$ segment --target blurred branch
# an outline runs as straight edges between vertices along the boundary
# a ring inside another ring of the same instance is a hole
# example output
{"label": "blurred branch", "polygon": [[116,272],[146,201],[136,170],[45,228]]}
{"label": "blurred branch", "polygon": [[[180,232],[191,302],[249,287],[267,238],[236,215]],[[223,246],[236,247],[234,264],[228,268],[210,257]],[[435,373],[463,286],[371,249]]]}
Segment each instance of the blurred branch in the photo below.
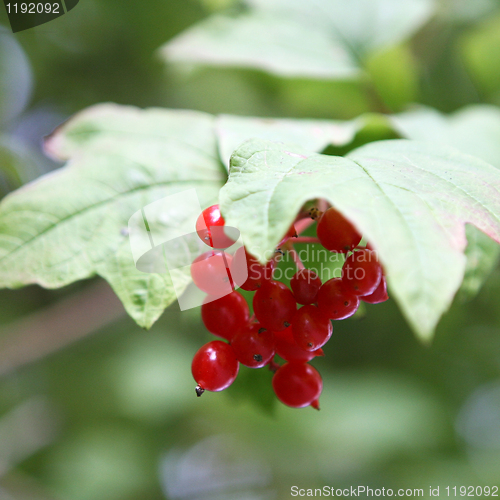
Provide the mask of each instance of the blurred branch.
{"label": "blurred branch", "polygon": [[12,371],[46,356],[96,331],[120,318],[124,313],[123,306],[106,282],[98,281],[65,299],[0,328],[0,377]]}
{"label": "blurred branch", "polygon": [[17,472],[13,472],[1,480],[0,485],[0,500],[59,500],[60,497],[56,497],[50,492],[46,491],[45,487],[36,481],[33,477]]}

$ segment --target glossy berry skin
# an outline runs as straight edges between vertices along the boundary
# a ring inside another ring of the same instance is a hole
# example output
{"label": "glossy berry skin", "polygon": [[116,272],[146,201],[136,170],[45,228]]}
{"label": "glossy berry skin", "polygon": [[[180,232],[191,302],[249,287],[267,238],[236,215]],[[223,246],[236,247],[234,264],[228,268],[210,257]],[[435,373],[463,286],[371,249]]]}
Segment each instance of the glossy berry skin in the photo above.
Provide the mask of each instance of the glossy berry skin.
{"label": "glossy berry skin", "polygon": [[364,296],[359,297],[361,300],[367,303],[373,304],[377,304],[386,301],[389,297],[387,292],[387,288],[386,281],[383,275],[382,276],[378,286],[371,294]]}
{"label": "glossy berry skin", "polygon": [[222,216],[218,205],[214,205],[202,211],[196,222],[196,230],[201,240],[206,244],[214,248],[227,248],[235,242],[225,234],[223,229],[225,224],[224,218]]}
{"label": "glossy berry skin", "polygon": [[357,246],[361,240],[361,236],[354,226],[338,211],[333,208],[329,208],[322,215],[317,225],[317,235],[322,245],[327,249],[334,252],[345,253],[351,250]]}
{"label": "glossy berry skin", "polygon": [[359,307],[359,297],[350,291],[345,289],[344,284],[341,278],[333,278],[323,284],[318,293],[318,307],[322,313],[331,319],[335,320],[339,320],[347,318],[353,315]]}
{"label": "glossy berry skin", "polygon": [[234,278],[235,285],[247,291],[254,291],[261,287],[262,283],[272,279],[272,275],[275,265],[275,261],[271,260],[264,266],[254,257],[248,253],[244,247],[241,247],[235,252],[231,268],[232,275]]}
{"label": "glossy berry skin", "polygon": [[380,282],[382,275],[382,269],[378,261],[376,253],[367,249],[353,252],[345,261],[342,270],[342,280],[346,289],[357,295],[368,295],[374,292]]}
{"label": "glossy berry skin", "polygon": [[201,312],[202,320],[206,328],[212,333],[230,341],[234,334],[248,326],[250,317],[248,304],[242,295],[235,291],[215,300],[210,296],[207,297],[201,308]]}
{"label": "glossy berry skin", "polygon": [[333,327],[330,319],[326,316],[314,305],[306,305],[298,310],[293,319],[292,324],[292,330],[295,341],[300,348],[306,351],[314,351],[322,347],[330,338],[333,331]]}
{"label": "glossy berry skin", "polygon": [[306,269],[301,269],[290,279],[290,285],[297,303],[304,305],[311,304],[317,301],[317,295],[322,283],[318,275],[313,271]]}
{"label": "glossy berry skin", "polygon": [[280,357],[287,361],[306,362],[311,360],[316,356],[323,356],[324,354],[322,349],[318,349],[314,351],[307,351],[298,346],[294,338],[292,330],[292,325],[284,330],[279,332],[275,332],[276,352]]}
{"label": "glossy berry skin", "polygon": [[295,299],[291,291],[283,283],[276,281],[265,281],[261,287],[256,292],[253,299],[253,306],[256,317],[263,327],[273,331],[281,331],[288,327],[291,323],[297,308]]}
{"label": "glossy berry skin", "polygon": [[289,362],[279,368],[273,377],[272,383],[274,391],[279,400],[286,405],[295,408],[300,408],[305,407],[317,402],[322,390],[323,383],[320,375],[316,369],[307,363]]}
{"label": "glossy berry skin", "polygon": [[200,289],[206,293],[213,296],[218,297],[231,293],[233,290],[233,285],[229,269],[231,264],[232,256],[221,251],[208,251],[196,258],[191,265],[191,275],[195,285]]}
{"label": "glossy berry skin", "polygon": [[225,389],[233,383],[239,371],[239,364],[233,351],[230,345],[220,340],[215,340],[204,345],[197,351],[193,359],[192,366],[192,374],[200,389],[197,388],[197,393],[202,392],[205,390],[217,392]]}
{"label": "glossy berry skin", "polygon": [[247,328],[236,333],[231,341],[231,345],[238,361],[244,365],[251,368],[261,368],[270,362],[275,353],[275,340],[273,332],[264,328],[259,324],[253,324]]}

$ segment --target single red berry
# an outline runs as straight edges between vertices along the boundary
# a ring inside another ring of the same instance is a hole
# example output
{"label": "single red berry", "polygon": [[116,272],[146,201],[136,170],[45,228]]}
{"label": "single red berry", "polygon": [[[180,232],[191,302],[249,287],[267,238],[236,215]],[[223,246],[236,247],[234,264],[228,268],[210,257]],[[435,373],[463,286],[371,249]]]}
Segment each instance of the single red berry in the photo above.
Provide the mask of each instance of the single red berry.
{"label": "single red berry", "polygon": [[271,280],[273,271],[275,267],[275,261],[271,260],[264,266],[254,257],[248,253],[244,247],[240,247],[235,253],[232,261],[231,272],[236,286],[247,291],[254,291],[261,287],[262,283],[267,280]]}
{"label": "single red berry", "polygon": [[218,205],[214,205],[202,211],[196,222],[196,230],[201,240],[206,244],[214,248],[227,248],[236,242],[224,233],[225,220],[222,216]]}
{"label": "single red berry", "polygon": [[275,340],[273,332],[264,328],[259,324],[252,324],[247,328],[236,333],[231,340],[231,345],[238,361],[244,365],[253,368],[260,368],[268,364],[275,354]]}
{"label": "single red berry", "polygon": [[314,351],[322,347],[330,338],[333,331],[333,327],[329,318],[325,315],[315,305],[306,305],[299,309],[295,315],[292,322],[292,332],[297,345],[306,351]]}
{"label": "single red berry", "polygon": [[196,258],[191,265],[191,276],[196,286],[207,294],[219,297],[226,295],[232,292],[234,287],[232,281],[230,273],[230,267],[232,259],[231,255],[221,251],[212,250],[204,253]]}
{"label": "single red berry", "polygon": [[298,346],[294,338],[292,330],[292,325],[284,330],[279,332],[275,332],[276,352],[280,357],[287,361],[306,362],[311,360],[316,356],[323,356],[324,354],[322,349],[318,349],[314,351],[307,351]]}
{"label": "single red berry", "polygon": [[295,299],[291,291],[283,283],[276,281],[265,281],[261,287],[256,292],[253,299],[253,304],[254,312],[259,322],[266,328],[273,331],[280,331],[290,326],[292,320],[297,308]]}
{"label": "single red berry", "polygon": [[342,280],[346,289],[357,295],[368,295],[374,292],[380,282],[382,275],[382,269],[378,261],[376,252],[366,249],[353,252],[345,261],[342,270]]}
{"label": "single red berry", "polygon": [[334,252],[345,253],[356,247],[360,242],[362,237],[356,229],[340,212],[333,208],[330,208],[323,213],[317,225],[317,235],[322,245],[327,249]]}
{"label": "single red berry", "polygon": [[316,369],[307,363],[290,362],[285,364],[279,368],[273,377],[272,383],[274,391],[279,400],[286,405],[291,407],[298,408],[309,406],[314,402],[317,407],[317,402],[322,390],[322,380],[320,375]]}
{"label": "single red berry", "polygon": [[318,307],[321,312],[331,319],[338,320],[344,319],[353,315],[359,307],[359,298],[349,290],[346,289],[341,278],[333,278],[323,284],[318,293]]}
{"label": "single red berry", "polygon": [[322,284],[321,280],[317,274],[314,271],[307,269],[300,270],[291,278],[290,283],[293,293],[297,302],[304,305],[311,304],[317,301],[317,294]]}
{"label": "single red berry", "polygon": [[208,343],[201,347],[196,353],[193,359],[192,366],[192,373],[197,385],[196,391],[199,396],[206,390],[217,392],[225,389],[233,383],[239,371],[239,364],[233,351],[230,345],[220,340],[216,340]]}
{"label": "single red berry", "polygon": [[387,292],[387,288],[386,281],[383,274],[380,281],[375,291],[368,295],[362,296],[359,298],[363,301],[371,304],[375,304],[380,303],[386,301],[389,297]]}
{"label": "single red berry", "polygon": [[230,340],[236,332],[246,327],[249,323],[250,314],[248,304],[242,295],[235,291],[215,300],[211,296],[207,296],[201,308],[201,312],[202,320],[206,328],[212,333],[228,340]]}

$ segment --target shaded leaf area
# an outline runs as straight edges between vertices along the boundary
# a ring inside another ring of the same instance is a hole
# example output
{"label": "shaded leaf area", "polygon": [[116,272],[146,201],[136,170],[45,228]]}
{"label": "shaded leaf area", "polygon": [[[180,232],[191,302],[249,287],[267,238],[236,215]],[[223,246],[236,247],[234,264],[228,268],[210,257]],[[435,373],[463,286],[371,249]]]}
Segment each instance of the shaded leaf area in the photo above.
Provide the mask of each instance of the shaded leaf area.
{"label": "shaded leaf area", "polygon": [[229,181],[221,190],[220,201],[228,224],[239,228],[249,250],[263,260],[281,239],[302,205],[309,199],[324,198],[348,217],[375,247],[384,265],[391,290],[403,313],[422,340],[429,340],[440,317],[448,308],[463,279],[466,262],[463,252],[466,246],[465,223],[470,223],[500,243],[500,172],[487,163],[449,148],[416,141],[398,140],[371,143],[351,152],[345,157],[318,155],[297,147],[252,139],[236,150],[232,157]]}
{"label": "shaded leaf area", "polygon": [[[471,105],[449,116],[443,114],[431,108],[421,107],[390,117],[390,121],[395,130],[404,137],[450,145],[463,152],[479,157],[500,169],[500,111],[497,107],[489,105]],[[469,299],[475,296],[498,262],[500,255],[500,247],[483,233],[473,226],[467,226],[467,233],[468,245],[465,252],[467,263],[465,275],[460,291],[460,296],[465,299]]]}
{"label": "shaded leaf area", "polygon": [[246,67],[259,69],[277,75],[287,77],[305,77],[315,79],[334,79],[357,78],[362,74],[361,61],[370,52],[407,39],[425,23],[434,12],[435,4],[434,0],[358,0],[347,3],[340,0],[316,0],[306,3],[299,0],[271,2],[252,0],[237,13],[216,14],[186,30],[163,46],[160,52],[167,61],[206,65]]}

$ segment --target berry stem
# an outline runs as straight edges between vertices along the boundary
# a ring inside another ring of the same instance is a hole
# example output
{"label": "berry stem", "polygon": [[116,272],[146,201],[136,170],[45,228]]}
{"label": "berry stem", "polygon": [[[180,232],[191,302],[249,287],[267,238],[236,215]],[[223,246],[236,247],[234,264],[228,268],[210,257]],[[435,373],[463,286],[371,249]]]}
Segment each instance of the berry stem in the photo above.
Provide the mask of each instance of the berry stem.
{"label": "berry stem", "polygon": [[296,237],[293,243],[320,243],[320,240],[316,237]]}
{"label": "berry stem", "polygon": [[268,367],[271,372],[275,373],[275,372],[282,366],[273,359],[268,363]]}
{"label": "berry stem", "polygon": [[[302,234],[303,232],[315,222],[314,220],[308,217],[300,220],[295,223],[295,227],[298,235]],[[295,238],[296,242],[297,238]]]}
{"label": "berry stem", "polygon": [[300,270],[305,269],[305,267],[300,258],[298,254],[292,244],[289,241],[286,246],[289,253],[292,257],[293,260],[296,265],[297,269]]}

